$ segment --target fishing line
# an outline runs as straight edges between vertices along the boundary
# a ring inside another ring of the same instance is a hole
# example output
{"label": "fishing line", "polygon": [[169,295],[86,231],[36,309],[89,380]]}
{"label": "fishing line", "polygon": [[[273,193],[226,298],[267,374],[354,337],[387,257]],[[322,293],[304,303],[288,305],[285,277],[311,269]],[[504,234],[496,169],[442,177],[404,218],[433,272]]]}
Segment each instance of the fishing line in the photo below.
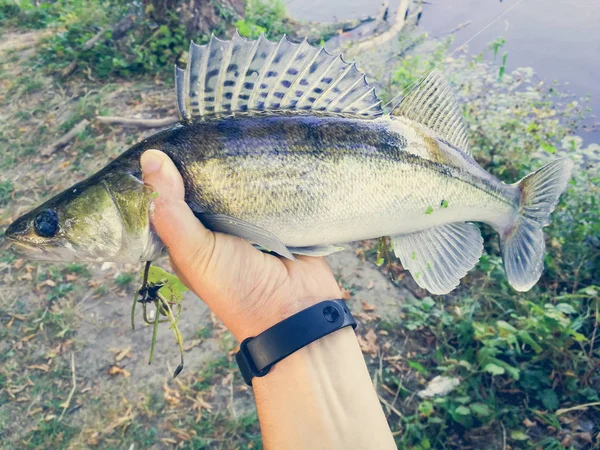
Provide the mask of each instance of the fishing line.
{"label": "fishing line", "polygon": [[[510,12],[519,5],[526,0],[520,0],[513,5],[504,12],[497,17],[482,29],[454,50],[447,56],[448,58],[467,45],[480,35],[499,20]],[[442,62],[440,61],[430,69],[426,72],[418,79],[405,88],[402,92],[397,95],[385,104],[382,108],[384,108],[396,101],[399,97],[403,97],[405,93],[409,91],[414,86],[422,81],[425,77],[439,66]],[[392,109],[396,107],[401,102],[399,102],[393,106]]]}

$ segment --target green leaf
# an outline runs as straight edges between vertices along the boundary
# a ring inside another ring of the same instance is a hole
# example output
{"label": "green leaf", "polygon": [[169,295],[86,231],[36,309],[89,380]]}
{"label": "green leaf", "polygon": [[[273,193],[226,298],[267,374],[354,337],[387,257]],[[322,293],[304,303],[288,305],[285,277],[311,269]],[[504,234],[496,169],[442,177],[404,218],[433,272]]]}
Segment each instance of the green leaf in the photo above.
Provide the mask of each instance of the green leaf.
{"label": "green leaf", "polygon": [[541,392],[541,400],[545,408],[550,410],[554,410],[558,409],[559,405],[559,401],[556,393],[553,390],[547,389]]}
{"label": "green leaf", "polygon": [[464,416],[468,416],[471,414],[471,410],[468,408],[470,407],[462,406],[463,405],[459,406],[455,409],[455,413]]}
{"label": "green leaf", "polygon": [[513,430],[512,432],[511,430],[510,437],[514,440],[521,441],[525,441],[529,439],[528,435],[522,431],[517,430]]}
{"label": "green leaf", "polygon": [[429,205],[425,212],[426,215],[430,215],[432,214],[434,210],[432,206],[430,205]]}
{"label": "green leaf", "polygon": [[422,401],[418,406],[418,411],[421,415],[429,417],[434,411],[434,407],[432,403],[428,401]]}
{"label": "green leaf", "polygon": [[493,375],[501,375],[505,373],[505,369],[504,368],[492,363],[488,363],[484,368],[484,370],[492,374]]}
{"label": "green leaf", "polygon": [[148,275],[148,283],[151,284],[164,283],[164,286],[157,291],[168,301],[173,302],[177,302],[182,300],[184,292],[188,291],[187,287],[181,282],[177,276],[171,274],[156,266],[151,266]]}
{"label": "green leaf", "polygon": [[541,142],[540,145],[544,151],[551,154],[555,154],[557,151],[556,147],[550,144],[545,142]]}
{"label": "green leaf", "polygon": [[488,405],[480,402],[470,404],[470,409],[477,417],[482,418],[488,417],[491,416],[492,412]]}
{"label": "green leaf", "polygon": [[428,370],[419,363],[415,361],[408,361],[408,366],[413,369],[423,374],[428,374]]}
{"label": "green leaf", "polygon": [[517,333],[517,329],[511,325],[507,322],[502,320],[498,320],[497,323],[497,327],[501,330],[506,331],[512,333]]}
{"label": "green leaf", "polygon": [[564,303],[560,303],[555,306],[556,309],[564,313],[565,314],[576,314],[577,312],[570,304]]}
{"label": "green leaf", "polygon": [[540,353],[542,352],[542,348],[532,337],[527,331],[521,330],[522,331],[518,331],[517,335],[521,342],[522,342],[530,346],[536,353]]}

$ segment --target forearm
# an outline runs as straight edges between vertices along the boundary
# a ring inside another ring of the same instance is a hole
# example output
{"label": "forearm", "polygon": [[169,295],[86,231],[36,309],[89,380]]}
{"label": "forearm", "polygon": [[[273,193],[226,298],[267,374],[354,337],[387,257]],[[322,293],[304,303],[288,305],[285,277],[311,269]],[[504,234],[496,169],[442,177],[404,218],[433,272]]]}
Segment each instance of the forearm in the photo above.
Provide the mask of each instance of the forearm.
{"label": "forearm", "polygon": [[396,449],[391,433],[375,392],[363,357],[353,330],[349,327],[337,331],[314,342],[277,363],[265,377],[253,379],[253,383],[264,445],[266,449],[365,449]]}

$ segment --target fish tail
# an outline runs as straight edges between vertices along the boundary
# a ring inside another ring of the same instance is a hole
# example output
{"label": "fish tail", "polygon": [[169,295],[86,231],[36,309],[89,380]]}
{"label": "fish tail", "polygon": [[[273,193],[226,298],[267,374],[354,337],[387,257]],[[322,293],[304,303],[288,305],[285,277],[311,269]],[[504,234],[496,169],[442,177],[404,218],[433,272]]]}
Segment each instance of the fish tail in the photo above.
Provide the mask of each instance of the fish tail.
{"label": "fish tail", "polygon": [[520,189],[520,203],[518,214],[513,223],[500,233],[502,254],[506,273],[511,286],[518,291],[524,292],[530,290],[539,279],[543,270],[543,261],[545,253],[545,242],[542,228],[550,223],[550,215],[555,208],[571,176],[573,162],[565,157],[553,161],[536,171],[528,175],[513,185]]}

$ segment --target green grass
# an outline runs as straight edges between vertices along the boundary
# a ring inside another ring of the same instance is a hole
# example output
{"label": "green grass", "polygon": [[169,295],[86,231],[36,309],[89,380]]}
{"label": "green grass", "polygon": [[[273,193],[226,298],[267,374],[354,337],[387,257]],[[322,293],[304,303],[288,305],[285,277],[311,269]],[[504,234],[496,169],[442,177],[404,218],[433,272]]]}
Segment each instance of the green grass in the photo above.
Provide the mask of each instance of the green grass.
{"label": "green grass", "polygon": [[11,180],[7,180],[3,181],[0,181],[0,206],[7,204],[9,201],[14,188],[13,184]]}
{"label": "green grass", "polygon": [[120,287],[125,287],[132,283],[136,278],[137,278],[135,274],[129,273],[119,273],[115,278],[115,283]]}
{"label": "green grass", "polygon": [[282,0],[247,0],[245,11],[245,18],[236,22],[235,24],[240,34],[245,37],[255,39],[264,33],[270,40],[276,40],[280,38],[285,34],[290,34],[292,29],[287,20],[285,6]]}

